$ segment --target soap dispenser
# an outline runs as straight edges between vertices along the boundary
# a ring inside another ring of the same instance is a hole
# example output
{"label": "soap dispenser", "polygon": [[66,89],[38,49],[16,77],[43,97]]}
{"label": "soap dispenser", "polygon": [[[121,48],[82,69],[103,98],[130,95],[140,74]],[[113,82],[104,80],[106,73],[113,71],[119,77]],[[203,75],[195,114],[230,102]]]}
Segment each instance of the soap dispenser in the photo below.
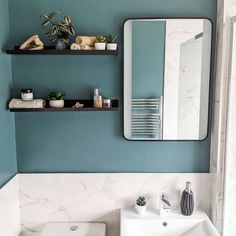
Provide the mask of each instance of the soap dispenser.
{"label": "soap dispenser", "polygon": [[191,189],[191,182],[186,182],[186,187],[182,194],[181,200],[180,204],[181,212],[183,215],[188,216],[192,215],[194,208],[194,198],[193,193]]}
{"label": "soap dispenser", "polygon": [[97,108],[102,108],[102,96],[99,95],[98,89],[94,89],[94,107]]}

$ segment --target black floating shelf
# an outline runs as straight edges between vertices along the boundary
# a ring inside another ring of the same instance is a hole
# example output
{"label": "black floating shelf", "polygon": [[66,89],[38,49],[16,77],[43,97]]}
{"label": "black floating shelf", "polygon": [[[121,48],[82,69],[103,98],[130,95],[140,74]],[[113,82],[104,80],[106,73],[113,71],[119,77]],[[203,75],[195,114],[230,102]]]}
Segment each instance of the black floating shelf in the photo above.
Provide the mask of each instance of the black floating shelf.
{"label": "black floating shelf", "polygon": [[55,47],[51,46],[45,46],[45,49],[41,50],[20,50],[18,45],[15,49],[6,50],[7,55],[8,54],[19,55],[118,55],[118,50],[70,50],[69,46],[68,48],[64,50],[56,50]]}
{"label": "black floating shelf", "polygon": [[[45,108],[18,108],[10,109],[11,112],[73,112],[92,111],[114,111],[118,110],[119,103],[117,99],[111,100],[112,106],[111,108],[94,108],[93,105],[93,100],[77,99],[79,100],[64,100],[65,104],[63,108],[50,108],[49,105],[49,101],[46,101],[46,105]],[[79,101],[82,104],[84,104],[84,107],[80,108],[72,108],[72,107],[74,104]]]}

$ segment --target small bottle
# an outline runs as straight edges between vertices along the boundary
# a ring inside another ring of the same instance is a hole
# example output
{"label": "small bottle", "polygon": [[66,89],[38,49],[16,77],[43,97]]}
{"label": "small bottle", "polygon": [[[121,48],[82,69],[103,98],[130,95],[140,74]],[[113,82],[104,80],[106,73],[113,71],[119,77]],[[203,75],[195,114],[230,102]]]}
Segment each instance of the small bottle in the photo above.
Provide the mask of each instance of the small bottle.
{"label": "small bottle", "polygon": [[33,99],[33,90],[29,88],[25,89],[21,89],[21,97],[22,101],[32,101]]}
{"label": "small bottle", "polygon": [[191,182],[186,182],[186,187],[182,194],[181,200],[180,204],[181,212],[183,215],[188,216],[192,215],[194,208],[194,198],[193,193],[191,189]]}
{"label": "small bottle", "polygon": [[94,107],[97,108],[102,108],[102,96],[99,95],[98,89],[94,89]]}

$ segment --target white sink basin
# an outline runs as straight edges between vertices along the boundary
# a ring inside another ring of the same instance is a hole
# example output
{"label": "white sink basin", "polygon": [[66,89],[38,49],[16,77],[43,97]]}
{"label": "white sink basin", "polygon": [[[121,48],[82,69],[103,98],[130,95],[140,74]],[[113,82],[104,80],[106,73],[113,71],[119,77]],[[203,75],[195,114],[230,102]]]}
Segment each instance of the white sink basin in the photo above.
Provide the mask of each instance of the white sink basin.
{"label": "white sink basin", "polygon": [[219,236],[215,228],[207,216],[204,212],[197,211],[191,216],[184,216],[179,213],[174,213],[170,212],[164,217],[160,217],[157,212],[146,212],[145,216],[140,216],[136,214],[134,210],[121,210],[121,236],[183,236]]}

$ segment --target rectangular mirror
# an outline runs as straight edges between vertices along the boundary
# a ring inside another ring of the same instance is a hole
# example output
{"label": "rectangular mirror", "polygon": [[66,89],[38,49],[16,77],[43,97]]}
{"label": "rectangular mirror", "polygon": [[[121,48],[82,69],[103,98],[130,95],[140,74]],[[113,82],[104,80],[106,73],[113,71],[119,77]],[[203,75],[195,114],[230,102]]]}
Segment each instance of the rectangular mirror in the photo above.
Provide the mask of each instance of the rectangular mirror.
{"label": "rectangular mirror", "polygon": [[208,127],[209,105],[209,94],[212,32],[212,24],[210,20],[206,19],[130,19],[125,21],[124,26],[124,137],[128,140],[202,140],[207,137]]}

